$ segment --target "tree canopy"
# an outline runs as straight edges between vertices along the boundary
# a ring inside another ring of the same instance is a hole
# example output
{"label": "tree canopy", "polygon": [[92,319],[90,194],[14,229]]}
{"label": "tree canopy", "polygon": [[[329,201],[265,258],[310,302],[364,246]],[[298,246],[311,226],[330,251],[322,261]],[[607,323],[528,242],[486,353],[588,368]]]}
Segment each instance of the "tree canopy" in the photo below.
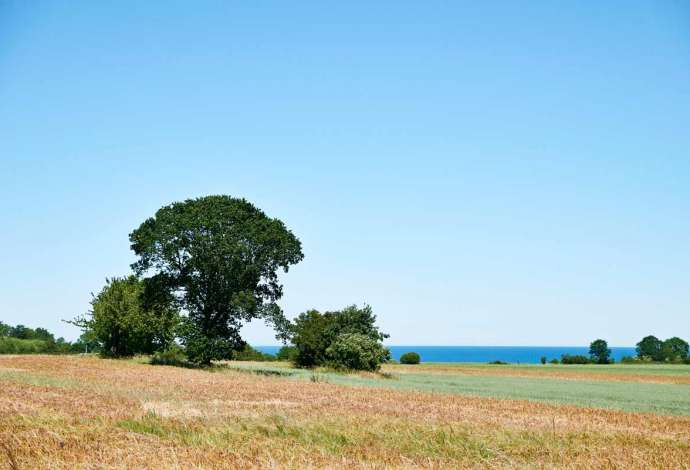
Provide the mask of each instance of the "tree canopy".
{"label": "tree canopy", "polygon": [[[321,313],[316,310],[310,310],[299,315],[295,320],[291,328],[291,340],[296,349],[294,360],[297,365],[304,367],[311,367],[326,364],[351,368],[364,368],[371,370],[389,358],[389,352],[379,343],[389,336],[381,332],[375,324],[376,318],[370,306],[366,305],[359,309],[355,304],[338,311]],[[345,345],[348,341],[352,343],[352,348],[347,349]]]}
{"label": "tree canopy", "polygon": [[661,361],[664,359],[662,351],[662,343],[656,336],[650,335],[643,338],[636,346],[636,350],[639,357],[647,357],[655,361]]}
{"label": "tree canopy", "polygon": [[678,337],[672,337],[664,341],[662,345],[662,354],[665,359],[680,361],[684,361],[688,359],[689,351],[689,343]]}
{"label": "tree canopy", "polygon": [[600,364],[607,364],[611,361],[610,356],[611,356],[611,352],[606,341],[602,339],[597,339],[590,344],[590,348],[589,353],[591,358],[593,362]]}
{"label": "tree canopy", "polygon": [[208,363],[212,360],[230,357],[234,351],[242,350],[245,344],[238,333],[242,324],[255,318],[262,318],[276,326],[279,338],[286,338],[288,323],[276,302],[282,295],[282,286],[279,282],[278,270],[287,272],[290,267],[303,259],[300,240],[279,220],[270,217],[246,200],[225,196],[209,196],[174,203],[160,209],[130,234],[131,248],[140,259],[131,266],[138,275],[146,275],[147,293],[171,293],[187,314],[181,338],[186,347],[189,358],[195,362]]}
{"label": "tree canopy", "polygon": [[106,279],[106,284],[91,302],[92,310],[84,317],[76,319],[72,323],[82,328],[86,333],[79,339],[87,344],[89,340],[97,340],[103,354],[114,356],[129,356],[142,353],[150,354],[169,345],[174,339],[179,319],[178,312],[168,303],[144,305],[144,284],[134,276],[123,278]]}

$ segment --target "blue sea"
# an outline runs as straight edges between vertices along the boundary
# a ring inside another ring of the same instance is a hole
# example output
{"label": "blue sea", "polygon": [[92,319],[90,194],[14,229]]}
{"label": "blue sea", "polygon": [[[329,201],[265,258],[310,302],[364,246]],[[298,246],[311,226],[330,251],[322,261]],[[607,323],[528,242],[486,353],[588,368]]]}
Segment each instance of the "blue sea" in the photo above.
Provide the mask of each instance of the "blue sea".
{"label": "blue sea", "polygon": [[[494,361],[501,361],[511,363],[539,363],[541,357],[545,356],[548,360],[559,359],[564,354],[589,356],[589,347],[574,347],[570,346],[556,347],[528,346],[388,346],[394,359],[398,360],[403,353],[413,351],[419,353],[423,362],[475,362],[484,363]],[[613,358],[618,362],[624,356],[635,356],[635,347],[611,347]],[[279,350],[281,346],[255,346],[255,348],[265,353],[274,354]]]}

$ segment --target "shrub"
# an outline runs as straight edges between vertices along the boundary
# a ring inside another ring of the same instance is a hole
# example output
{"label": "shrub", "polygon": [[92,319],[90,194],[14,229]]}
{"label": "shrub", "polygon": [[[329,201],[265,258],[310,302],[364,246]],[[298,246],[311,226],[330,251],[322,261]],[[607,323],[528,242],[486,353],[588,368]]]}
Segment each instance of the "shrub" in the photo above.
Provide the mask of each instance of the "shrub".
{"label": "shrub", "polygon": [[639,360],[633,357],[629,356],[625,356],[621,358],[621,363],[626,364],[633,364],[639,362]]}
{"label": "shrub", "polygon": [[182,348],[176,345],[172,345],[164,350],[157,352],[151,357],[150,362],[153,365],[166,365],[187,367],[191,365],[187,358],[187,357]]}
{"label": "shrub", "polygon": [[338,336],[336,340],[326,349],[327,364],[337,369],[344,369],[374,371],[378,370],[381,364],[390,358],[390,352],[377,341],[366,335],[358,333],[346,333]]}
{"label": "shrub", "polygon": [[548,361],[552,364],[558,364],[560,363],[558,359],[555,358],[550,361]]}
{"label": "shrub", "polygon": [[298,351],[296,347],[292,346],[282,346],[278,352],[275,357],[277,361],[294,361]]}
{"label": "shrub", "polygon": [[212,360],[217,359],[229,360],[234,358],[234,351],[241,350],[244,346],[244,342],[238,337],[233,337],[223,338],[216,336],[208,336],[200,329],[196,323],[184,318],[181,323],[180,329],[181,333],[181,341],[185,349],[185,352],[190,361],[197,364],[210,365]]}
{"label": "shrub", "polygon": [[400,358],[400,363],[403,364],[419,364],[421,359],[419,354],[415,352],[407,352],[403,354],[402,354]]}
{"label": "shrub", "polygon": [[489,362],[488,363],[488,364],[493,365],[508,365],[508,363],[503,361],[497,360]]}
{"label": "shrub", "polygon": [[375,323],[376,318],[370,306],[366,305],[362,308],[352,305],[340,311],[321,313],[315,309],[303,313],[298,316],[291,327],[291,340],[297,350],[294,359],[295,366],[304,367],[311,367],[325,365],[332,361],[327,352],[340,335],[347,334],[355,334],[364,336],[377,343],[379,349],[384,349],[380,342],[388,336],[380,332]]}
{"label": "shrub", "polygon": [[28,340],[11,337],[0,338],[0,353],[5,354],[26,354],[37,353],[39,349],[42,349],[44,342],[39,340]]}
{"label": "shrub", "polygon": [[53,348],[54,344],[47,341],[34,339],[22,339],[11,337],[0,337],[0,354],[42,354],[55,352]]}
{"label": "shrub", "polygon": [[250,345],[246,344],[242,350],[233,352],[233,357],[231,358],[235,360],[248,361],[275,361],[276,359],[275,355],[267,354],[257,350]]}
{"label": "shrub", "polygon": [[542,356],[540,359],[541,364],[545,364],[547,363],[547,359],[546,356]]}
{"label": "shrub", "polygon": [[575,355],[563,354],[561,357],[561,364],[590,364],[592,361],[585,356],[581,355]]}

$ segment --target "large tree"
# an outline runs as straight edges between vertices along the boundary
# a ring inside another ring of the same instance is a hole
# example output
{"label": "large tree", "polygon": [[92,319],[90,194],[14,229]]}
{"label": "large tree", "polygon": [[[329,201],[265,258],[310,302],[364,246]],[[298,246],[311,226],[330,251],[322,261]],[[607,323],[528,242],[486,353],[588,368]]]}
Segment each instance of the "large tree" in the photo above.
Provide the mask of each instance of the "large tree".
{"label": "large tree", "polygon": [[244,345],[239,333],[242,324],[255,318],[262,318],[274,324],[279,332],[285,333],[287,322],[276,302],[282,295],[282,286],[277,278],[279,269],[287,272],[290,266],[302,260],[301,243],[280,220],[271,218],[246,200],[225,196],[209,196],[174,203],[160,209],[130,234],[131,247],[140,259],[131,266],[140,275],[147,275],[147,291],[173,293],[188,315],[182,335],[190,360],[201,363],[208,363],[212,360],[230,357],[233,351],[241,350]]}

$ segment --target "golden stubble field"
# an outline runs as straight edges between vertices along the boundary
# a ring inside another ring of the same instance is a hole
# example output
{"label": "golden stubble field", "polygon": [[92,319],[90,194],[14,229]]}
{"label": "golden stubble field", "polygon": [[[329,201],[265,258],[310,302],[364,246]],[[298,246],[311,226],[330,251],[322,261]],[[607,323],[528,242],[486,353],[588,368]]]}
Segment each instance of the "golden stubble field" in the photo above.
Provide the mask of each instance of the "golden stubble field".
{"label": "golden stubble field", "polygon": [[614,411],[520,401],[380,389],[359,388],[276,377],[266,377],[230,370],[210,371],[157,366],[87,357],[31,356],[0,356],[0,467],[25,469],[180,468],[615,468],[690,468],[690,418]]}

